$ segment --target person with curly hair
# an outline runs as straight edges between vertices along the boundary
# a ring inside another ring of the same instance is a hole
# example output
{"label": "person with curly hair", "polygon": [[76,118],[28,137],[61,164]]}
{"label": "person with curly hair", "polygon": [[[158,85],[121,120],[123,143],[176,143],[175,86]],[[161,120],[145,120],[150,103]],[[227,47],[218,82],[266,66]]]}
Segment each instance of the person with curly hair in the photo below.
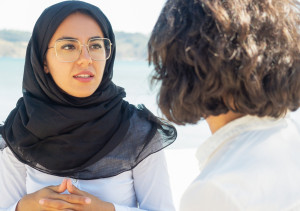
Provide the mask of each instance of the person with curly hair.
{"label": "person with curly hair", "polygon": [[187,189],[182,198],[180,207],[181,211],[210,210],[300,210],[300,158],[299,154],[300,144],[300,124],[290,117],[290,112],[298,109],[300,105],[300,36],[299,31],[300,21],[298,1],[294,0],[188,0],[168,0],[163,8],[151,35],[148,45],[149,63],[154,65],[152,82],[160,85],[158,104],[164,115],[170,120],[180,125],[195,124],[205,118],[213,135],[199,147],[196,155],[199,161],[200,174]]}

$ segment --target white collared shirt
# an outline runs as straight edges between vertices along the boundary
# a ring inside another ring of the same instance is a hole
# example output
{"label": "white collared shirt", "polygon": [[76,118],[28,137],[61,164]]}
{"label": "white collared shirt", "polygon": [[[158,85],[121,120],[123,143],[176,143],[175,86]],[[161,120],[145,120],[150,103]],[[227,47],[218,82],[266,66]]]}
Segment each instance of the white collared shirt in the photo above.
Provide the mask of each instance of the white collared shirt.
{"label": "white collared shirt", "polygon": [[244,116],[225,125],[200,146],[196,154],[199,162],[200,174],[187,189],[182,198],[180,208],[181,211],[194,211],[198,210],[209,211],[218,210],[233,211],[237,210],[266,211],[275,211],[279,210],[283,211],[300,210],[300,126],[288,117],[282,119],[266,118],[260,118],[252,116]]}
{"label": "white collared shirt", "polygon": [[[127,171],[116,176],[108,178],[91,180],[72,180],[74,185],[80,189],[96,196],[102,200],[113,203],[116,211],[140,211],[145,210],[174,211],[175,209],[172,200],[165,157],[163,150],[149,156],[139,164],[132,171]],[[7,146],[3,151],[0,151],[0,211],[14,211],[18,202],[25,194],[29,194],[49,185],[57,185],[61,183],[64,178],[50,175],[40,172],[18,161]],[[140,208],[136,208],[138,203]]]}

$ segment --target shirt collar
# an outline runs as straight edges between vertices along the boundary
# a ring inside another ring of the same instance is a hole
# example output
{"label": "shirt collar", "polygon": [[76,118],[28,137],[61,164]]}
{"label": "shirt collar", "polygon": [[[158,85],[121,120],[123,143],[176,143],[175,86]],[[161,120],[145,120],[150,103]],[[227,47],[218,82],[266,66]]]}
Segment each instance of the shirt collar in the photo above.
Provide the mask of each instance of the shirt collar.
{"label": "shirt collar", "polygon": [[221,148],[223,144],[234,139],[237,136],[246,131],[253,130],[258,130],[270,127],[278,122],[280,120],[270,117],[259,117],[248,115],[241,117],[230,122],[225,125],[219,129],[200,146],[196,152],[196,156],[198,160],[200,172],[202,170],[208,161],[212,158],[213,154]]}

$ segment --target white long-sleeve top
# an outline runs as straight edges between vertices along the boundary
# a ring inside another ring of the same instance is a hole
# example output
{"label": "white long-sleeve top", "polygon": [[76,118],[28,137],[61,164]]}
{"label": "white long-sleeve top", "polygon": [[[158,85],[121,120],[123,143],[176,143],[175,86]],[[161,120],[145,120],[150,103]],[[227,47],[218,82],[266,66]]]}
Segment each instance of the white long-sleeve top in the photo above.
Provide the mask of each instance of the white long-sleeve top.
{"label": "white long-sleeve top", "polygon": [[[74,185],[80,189],[96,196],[103,200],[114,204],[116,211],[140,211],[144,210],[171,211],[175,210],[172,199],[165,157],[163,150],[149,156],[145,159],[133,169],[125,172],[113,177],[101,179],[89,180],[72,180]],[[0,151],[0,211],[14,211],[18,202],[24,195],[32,193],[41,189],[47,186],[60,184],[64,178],[43,173],[36,170],[18,161],[7,146],[3,151]],[[137,209],[137,203],[139,207]]]}
{"label": "white long-sleeve top", "polygon": [[265,118],[261,118],[250,116],[246,116],[235,120],[227,124],[221,128],[199,147],[196,155],[198,159],[201,173],[189,187],[184,194],[181,201],[180,211],[218,211],[222,210],[227,211],[300,211],[300,125],[288,117],[281,119]]}

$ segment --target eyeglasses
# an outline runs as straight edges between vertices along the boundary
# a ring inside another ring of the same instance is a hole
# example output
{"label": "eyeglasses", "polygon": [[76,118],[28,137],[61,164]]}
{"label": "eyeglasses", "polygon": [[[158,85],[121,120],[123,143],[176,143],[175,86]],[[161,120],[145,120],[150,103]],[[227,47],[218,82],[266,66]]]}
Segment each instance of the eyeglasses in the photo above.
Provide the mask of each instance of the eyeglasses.
{"label": "eyeglasses", "polygon": [[65,39],[57,40],[54,45],[54,46],[47,48],[49,49],[54,48],[56,53],[56,56],[60,62],[73,62],[77,60],[79,58],[82,51],[82,46],[86,46],[91,59],[98,61],[104,61],[108,59],[110,57],[111,53],[111,47],[112,45],[110,40],[106,38],[95,38],[88,40],[87,44],[81,44],[79,40],[73,39]]}

